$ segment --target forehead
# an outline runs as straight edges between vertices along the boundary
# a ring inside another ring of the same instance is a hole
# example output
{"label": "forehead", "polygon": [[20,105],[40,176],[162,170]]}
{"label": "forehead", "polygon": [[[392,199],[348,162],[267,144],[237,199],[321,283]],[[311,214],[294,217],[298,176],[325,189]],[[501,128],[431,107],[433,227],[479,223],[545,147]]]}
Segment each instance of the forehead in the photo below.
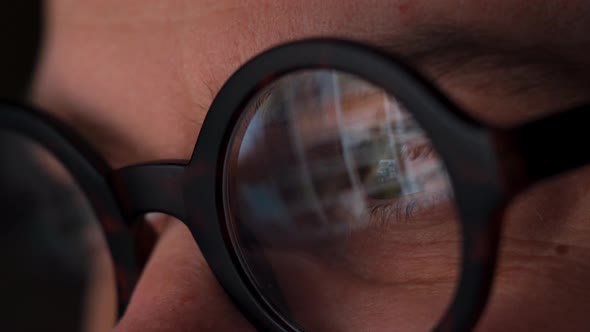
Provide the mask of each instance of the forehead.
{"label": "forehead", "polygon": [[[568,57],[584,62],[583,55],[572,54],[571,49],[573,45],[588,44],[587,32],[590,28],[590,2],[582,0],[557,1],[545,0],[439,0],[323,0],[226,0],[168,1],[164,4],[155,0],[122,2],[90,0],[75,13],[77,20],[104,27],[111,36],[124,42],[135,41],[168,58],[180,58],[189,71],[199,72],[197,76],[215,92],[232,71],[260,51],[289,40],[313,37],[336,37],[356,40],[373,44],[402,55],[419,66],[432,59],[453,58],[458,61],[491,53],[515,53],[520,49],[532,50],[529,55],[540,54],[539,59],[549,54],[559,57],[566,53]],[[113,31],[122,34],[115,37]]]}
{"label": "forehead", "polygon": [[[165,54],[166,58],[190,57],[198,67],[235,67],[262,50],[285,41],[316,36],[328,36],[359,40],[393,49],[399,53],[423,53],[424,48],[442,51],[475,43],[485,46],[519,45],[523,46],[550,45],[557,51],[566,44],[588,43],[587,31],[590,27],[590,2],[583,0],[406,0],[199,0],[192,1],[170,0],[165,2],[154,0],[83,0],[48,0],[55,34],[66,40],[83,44],[101,44],[109,47],[105,52],[135,48],[136,54],[148,55]],[[482,42],[480,36],[489,37]]]}
{"label": "forehead", "polygon": [[[515,48],[534,48],[540,46],[546,51],[558,54],[574,45],[588,44],[587,32],[590,28],[590,2],[583,0],[438,0],[293,0],[200,0],[192,1],[172,0],[164,2],[152,0],[140,1],[54,0],[60,21],[76,25],[68,32],[76,34],[75,26],[90,27],[108,39],[108,44],[124,48],[136,47],[135,52],[144,56],[149,52],[151,56],[182,61],[188,71],[200,72],[197,76],[214,90],[218,89],[224,79],[238,66],[262,50],[289,40],[319,36],[337,37],[368,42],[406,56],[411,61],[444,57],[465,57],[494,50],[510,52]],[[568,57],[577,57],[569,51]]]}
{"label": "forehead", "polygon": [[[239,66],[263,50],[290,40],[321,36],[346,38],[381,47],[401,55],[431,77],[448,93],[472,110],[486,109],[488,114],[512,114],[514,109],[522,109],[523,96],[505,98],[506,82],[525,82],[529,77],[543,84],[513,86],[511,91],[526,91],[539,100],[537,104],[549,108],[558,107],[563,100],[578,95],[554,73],[573,72],[580,76],[590,68],[584,51],[590,49],[587,33],[590,29],[590,2],[585,0],[437,0],[177,0],[49,0],[49,31],[43,67],[39,75],[37,97],[56,111],[80,114],[80,110],[92,110],[93,119],[83,121],[106,126],[114,137],[135,135],[134,140],[158,150],[172,150],[182,145],[182,155],[190,155],[191,146],[214,96],[225,81]],[[131,132],[129,126],[129,117],[140,112],[142,116],[133,118],[135,126]],[[168,132],[166,141],[153,137],[155,132]],[[178,157],[176,152],[165,157]],[[536,109],[530,103],[526,109]]]}
{"label": "forehead", "polygon": [[[445,0],[434,1],[428,0],[326,0],[322,1],[308,0],[197,0],[193,1],[171,0],[164,2],[153,0],[138,1],[134,0],[117,1],[113,0],[47,0],[52,8],[61,8],[61,17],[90,23],[117,24],[148,22],[169,25],[207,26],[211,29],[224,25],[227,32],[234,31],[235,26],[266,27],[272,22],[275,33],[294,28],[301,33],[319,31],[335,33],[334,27],[344,28],[344,32],[351,32],[345,27],[355,28],[366,26],[360,33],[390,33],[394,27],[404,30],[427,24],[439,24],[502,30],[515,35],[532,33],[527,26],[539,31],[538,36],[555,37],[566,29],[569,37],[577,32],[580,37],[584,36],[585,19],[590,15],[590,5],[584,0]],[[253,30],[241,30],[242,34],[257,31]],[[509,26],[499,24],[508,22],[517,24]]]}

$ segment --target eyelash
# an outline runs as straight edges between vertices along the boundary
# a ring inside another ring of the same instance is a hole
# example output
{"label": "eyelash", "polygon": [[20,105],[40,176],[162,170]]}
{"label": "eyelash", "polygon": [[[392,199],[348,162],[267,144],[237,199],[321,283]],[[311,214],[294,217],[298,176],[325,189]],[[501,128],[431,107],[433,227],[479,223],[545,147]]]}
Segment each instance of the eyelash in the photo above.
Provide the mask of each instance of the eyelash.
{"label": "eyelash", "polygon": [[391,202],[383,203],[379,203],[371,207],[370,206],[369,224],[377,226],[385,226],[391,224],[390,221],[392,214],[394,217],[395,223],[408,223],[409,220],[411,220],[413,207],[416,203],[416,199],[408,202],[401,202],[397,201],[392,203]]}
{"label": "eyelash", "polygon": [[[408,196],[385,200],[381,199],[367,198],[367,208],[368,212],[366,217],[369,227],[379,227],[404,224],[411,224],[415,222],[418,216],[423,215],[444,204],[451,201],[452,194],[445,192],[439,192],[433,193],[422,192]],[[438,159],[430,142],[421,140],[425,137],[420,138],[416,141],[409,141],[404,144],[401,151],[409,161],[413,161],[420,159],[426,160],[435,158]],[[268,89],[260,96],[256,100],[252,109],[259,111],[261,106],[267,101],[275,90],[273,85],[273,89]],[[416,128],[413,122],[404,122],[405,127],[404,131],[406,134],[415,132]]]}
{"label": "eyelash", "polygon": [[430,214],[435,216],[443,206],[452,202],[452,193],[446,192],[438,192],[434,193],[419,193],[408,197],[385,201],[381,200],[368,200],[368,225],[376,227],[380,227],[403,224],[411,224],[415,222],[418,217],[425,217]]}

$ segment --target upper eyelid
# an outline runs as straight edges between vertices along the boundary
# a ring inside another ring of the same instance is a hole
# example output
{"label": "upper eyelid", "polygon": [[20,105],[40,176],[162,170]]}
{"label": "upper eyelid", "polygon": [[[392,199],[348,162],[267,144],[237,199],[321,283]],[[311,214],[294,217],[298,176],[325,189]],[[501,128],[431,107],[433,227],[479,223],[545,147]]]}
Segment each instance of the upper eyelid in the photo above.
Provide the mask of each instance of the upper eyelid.
{"label": "upper eyelid", "polygon": [[[391,53],[398,54],[441,88],[447,88],[449,96],[456,97],[462,88],[471,91],[487,90],[487,95],[493,93],[495,97],[519,98],[542,95],[571,96],[573,91],[586,95],[588,84],[584,60],[565,56],[553,45],[516,42],[509,37],[472,27],[434,22],[421,25],[402,35],[382,34],[376,42],[378,46]],[[582,44],[569,45],[570,49],[583,50]],[[472,109],[475,114],[485,110]]]}

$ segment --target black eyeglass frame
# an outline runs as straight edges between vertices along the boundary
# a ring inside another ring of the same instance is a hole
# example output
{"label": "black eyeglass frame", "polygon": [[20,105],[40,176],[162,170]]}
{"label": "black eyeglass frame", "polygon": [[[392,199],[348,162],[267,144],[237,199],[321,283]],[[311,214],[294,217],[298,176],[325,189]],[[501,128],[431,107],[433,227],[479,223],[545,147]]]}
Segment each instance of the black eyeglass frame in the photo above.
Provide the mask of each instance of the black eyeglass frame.
{"label": "black eyeglass frame", "polygon": [[492,127],[473,119],[457,107],[435,87],[400,59],[368,46],[342,40],[318,39],[294,42],[274,48],[259,55],[236,71],[221,89],[212,104],[202,127],[190,161],[157,161],[115,170],[74,131],[48,116],[22,105],[6,103],[0,105],[0,130],[11,131],[34,140],[54,154],[72,174],[91,203],[102,225],[114,261],[118,287],[120,311],[122,316],[138,277],[140,266],[134,252],[134,240],[131,228],[139,216],[148,212],[163,212],[176,217],[187,225],[209,265],[223,287],[236,304],[258,329],[272,331],[297,331],[298,327],[265,300],[245,271],[245,265],[233,241],[224,203],[224,167],[232,134],[247,104],[255,94],[283,75],[300,70],[319,69],[337,70],[355,75],[372,83],[395,95],[430,137],[449,174],[460,219],[463,239],[461,276],[453,302],[436,327],[436,331],[468,331],[475,325],[486,304],[493,278],[504,208],[522,190],[543,179],[590,163],[590,155],[564,148],[585,141],[587,130],[584,125],[590,123],[590,106],[575,108],[507,129]]}

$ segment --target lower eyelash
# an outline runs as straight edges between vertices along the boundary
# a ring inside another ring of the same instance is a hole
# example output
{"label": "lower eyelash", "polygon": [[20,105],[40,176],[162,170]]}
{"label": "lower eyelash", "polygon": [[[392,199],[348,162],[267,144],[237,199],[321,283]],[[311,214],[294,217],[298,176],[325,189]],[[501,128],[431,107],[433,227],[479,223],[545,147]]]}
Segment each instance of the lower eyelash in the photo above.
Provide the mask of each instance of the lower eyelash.
{"label": "lower eyelash", "polygon": [[393,224],[403,223],[407,223],[411,221],[413,212],[416,205],[416,200],[412,200],[407,202],[397,200],[396,202],[380,203],[371,207],[369,212],[368,221],[370,225],[379,226],[379,227],[386,226]]}
{"label": "lower eyelash", "polygon": [[444,204],[452,202],[452,193],[442,192],[428,194],[422,193],[393,201],[377,202],[373,204],[369,207],[368,220],[369,225],[380,227],[401,224],[409,224],[415,222],[417,217],[421,214],[429,212]]}

